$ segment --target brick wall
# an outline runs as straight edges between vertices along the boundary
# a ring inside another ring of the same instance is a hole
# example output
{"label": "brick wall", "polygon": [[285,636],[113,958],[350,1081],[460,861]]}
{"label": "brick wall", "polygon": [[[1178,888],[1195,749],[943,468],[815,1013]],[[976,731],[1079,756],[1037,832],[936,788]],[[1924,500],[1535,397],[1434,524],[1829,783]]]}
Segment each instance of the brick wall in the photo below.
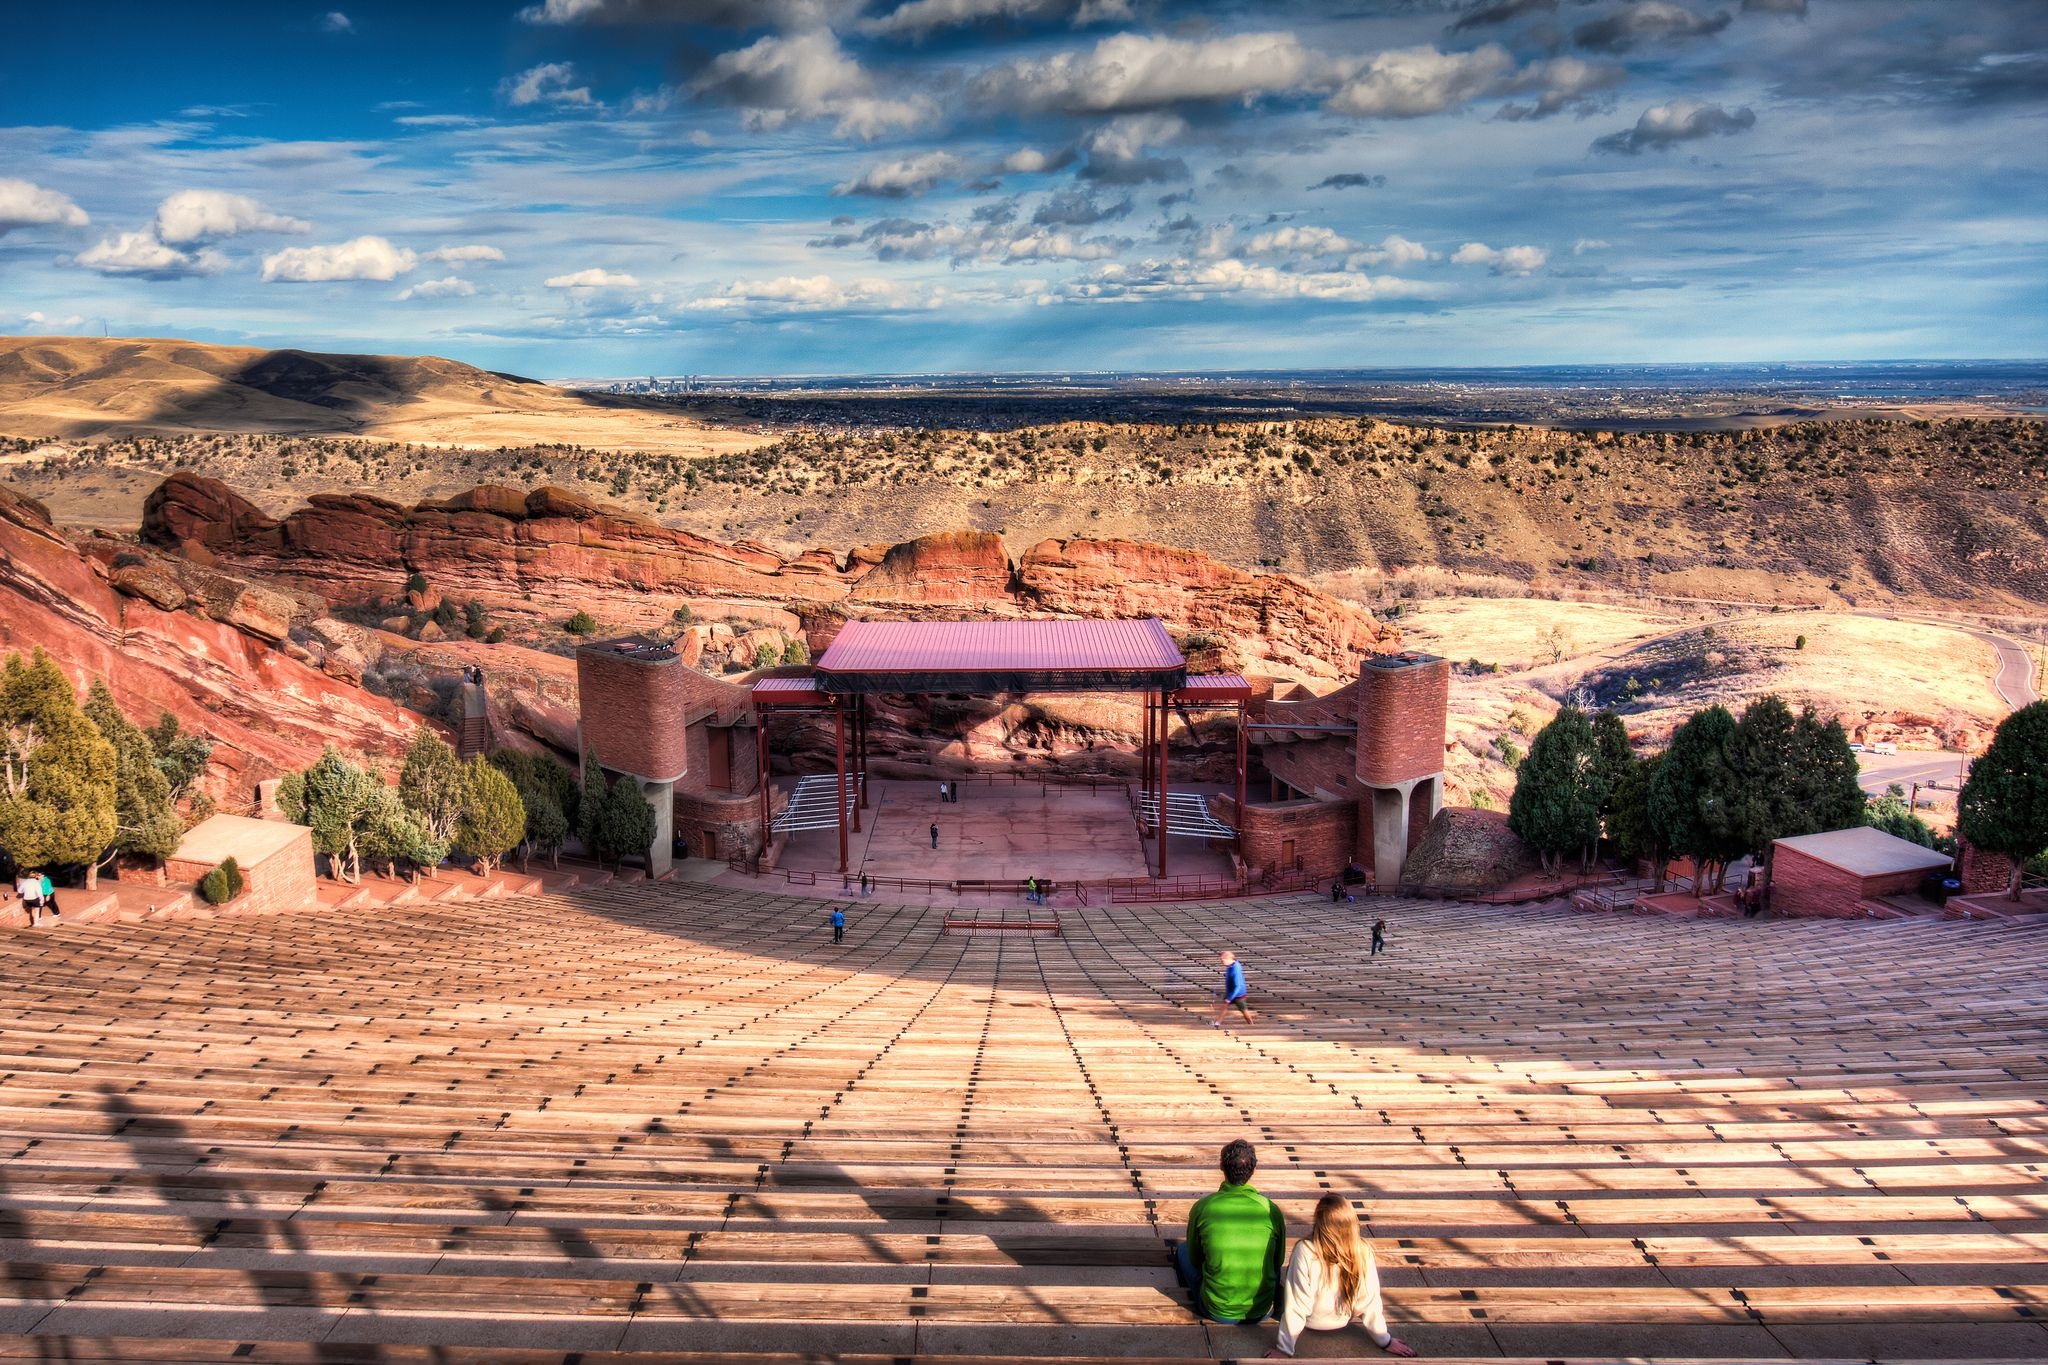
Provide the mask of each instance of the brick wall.
{"label": "brick wall", "polygon": [[1864,897],[1864,879],[1791,848],[1779,845],[1773,857],[1770,909],[1776,914],[1797,916],[1846,918],[1859,916],[1858,904]]}
{"label": "brick wall", "polygon": [[[1304,869],[1317,876],[1337,874],[1354,859],[1357,802],[1303,800],[1273,804],[1251,804],[1243,826],[1246,864],[1256,873],[1272,868],[1285,869],[1282,858],[1286,839],[1294,840],[1294,855]],[[1239,828],[1234,796],[1211,797],[1212,810],[1225,822]]]}
{"label": "brick wall", "polygon": [[1961,842],[1958,875],[1963,884],[1965,895],[2004,894],[2009,887],[2014,863],[2009,856],[1978,848],[1965,840]]}
{"label": "brick wall", "polygon": [[[674,805],[675,830],[683,835],[690,856],[724,858],[755,850],[760,840],[758,794],[690,794],[677,789]],[[707,853],[704,836],[707,832],[716,839],[715,850]]]}
{"label": "brick wall", "polygon": [[602,767],[661,781],[679,780],[688,770],[688,670],[673,653],[646,658],[619,652],[609,643],[584,646],[576,653],[582,742],[596,754]]}
{"label": "brick wall", "polygon": [[1392,786],[1443,771],[1449,695],[1449,664],[1446,660],[1418,654],[1369,657],[1361,667],[1356,758],[1356,776],[1371,786]]}
{"label": "brick wall", "polygon": [[[294,912],[312,909],[317,899],[311,830],[300,826],[296,837],[253,865],[238,859],[246,882],[244,894],[225,906],[237,911],[272,912]],[[219,865],[172,857],[165,862],[165,880],[172,886],[195,888],[200,879]]]}

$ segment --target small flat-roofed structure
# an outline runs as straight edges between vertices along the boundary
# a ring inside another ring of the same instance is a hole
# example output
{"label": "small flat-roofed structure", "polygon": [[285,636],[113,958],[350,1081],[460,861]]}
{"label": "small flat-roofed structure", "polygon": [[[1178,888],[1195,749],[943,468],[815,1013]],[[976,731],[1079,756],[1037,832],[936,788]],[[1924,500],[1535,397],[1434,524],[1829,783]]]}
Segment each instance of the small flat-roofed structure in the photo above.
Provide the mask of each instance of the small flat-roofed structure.
{"label": "small flat-roofed structure", "polygon": [[309,908],[317,897],[311,829],[297,824],[217,813],[186,833],[177,850],[165,862],[165,878],[171,885],[196,886],[203,877],[232,856],[244,874],[247,886],[242,896],[229,903],[233,908],[272,911]]}
{"label": "small flat-roofed structure", "polygon": [[1953,862],[1948,856],[1872,827],[1856,827],[1777,840],[1774,844],[1770,898],[1771,908],[1781,914],[1823,917],[1857,917],[1865,913],[1864,903],[1914,890],[1929,872],[1946,870]]}

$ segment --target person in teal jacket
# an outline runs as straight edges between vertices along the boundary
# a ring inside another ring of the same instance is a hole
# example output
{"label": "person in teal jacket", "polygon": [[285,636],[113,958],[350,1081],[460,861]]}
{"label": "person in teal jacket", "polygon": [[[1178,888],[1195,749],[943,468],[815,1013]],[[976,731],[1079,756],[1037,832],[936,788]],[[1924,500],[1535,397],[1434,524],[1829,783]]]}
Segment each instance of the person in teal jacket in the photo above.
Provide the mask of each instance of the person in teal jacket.
{"label": "person in teal jacket", "polygon": [[1231,1323],[1257,1323],[1274,1312],[1286,1237],[1284,1217],[1275,1204],[1248,1184],[1256,1168],[1256,1150],[1250,1142],[1240,1139],[1230,1143],[1221,1151],[1222,1186],[1196,1203],[1189,1215],[1186,1238],[1174,1247],[1175,1270],[1181,1284],[1190,1290],[1194,1312],[1208,1320]]}

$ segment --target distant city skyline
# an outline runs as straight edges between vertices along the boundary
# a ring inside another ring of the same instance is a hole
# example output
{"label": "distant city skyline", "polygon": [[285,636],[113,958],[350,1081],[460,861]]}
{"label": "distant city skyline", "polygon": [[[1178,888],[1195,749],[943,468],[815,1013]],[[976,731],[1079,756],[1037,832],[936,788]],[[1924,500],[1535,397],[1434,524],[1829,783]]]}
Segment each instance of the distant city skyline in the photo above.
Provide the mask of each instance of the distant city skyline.
{"label": "distant city skyline", "polygon": [[12,14],[0,82],[0,333],[162,335],[258,346],[429,354],[547,376],[1230,370],[2044,357],[2048,344],[2048,6],[2033,0],[1355,0],[1351,4],[1065,0],[512,0],[507,3],[29,7]]}

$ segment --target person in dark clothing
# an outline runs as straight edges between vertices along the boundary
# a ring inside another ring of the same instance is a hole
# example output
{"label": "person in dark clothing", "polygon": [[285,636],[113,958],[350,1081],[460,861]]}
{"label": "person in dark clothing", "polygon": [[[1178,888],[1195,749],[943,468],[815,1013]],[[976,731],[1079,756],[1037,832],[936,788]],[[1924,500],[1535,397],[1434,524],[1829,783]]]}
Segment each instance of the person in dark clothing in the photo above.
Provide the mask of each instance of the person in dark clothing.
{"label": "person in dark clothing", "polygon": [[1377,955],[1385,950],[1386,924],[1384,918],[1378,918],[1373,925],[1371,932],[1371,955]]}
{"label": "person in dark clothing", "polygon": [[830,917],[833,941],[836,945],[843,942],[846,921],[846,917],[842,907],[835,906]]}
{"label": "person in dark clothing", "polygon": [[929,831],[932,849],[937,850],[939,841],[939,828],[935,822],[931,824]]}
{"label": "person in dark clothing", "polygon": [[1251,1324],[1261,1321],[1275,1309],[1286,1235],[1284,1217],[1272,1201],[1248,1184],[1256,1167],[1256,1150],[1250,1142],[1240,1139],[1230,1143],[1221,1151],[1222,1186],[1196,1203],[1189,1213],[1186,1238],[1172,1246],[1177,1280],[1190,1291],[1193,1309],[1200,1316],[1216,1322]]}
{"label": "person in dark clothing", "polygon": [[864,898],[868,897],[870,882],[869,875],[863,869],[860,874],[859,879],[859,892],[861,897]]}
{"label": "person in dark clothing", "polygon": [[1342,882],[1334,879],[1330,889],[1330,899],[1333,904],[1339,903],[1343,900],[1344,894]]}

